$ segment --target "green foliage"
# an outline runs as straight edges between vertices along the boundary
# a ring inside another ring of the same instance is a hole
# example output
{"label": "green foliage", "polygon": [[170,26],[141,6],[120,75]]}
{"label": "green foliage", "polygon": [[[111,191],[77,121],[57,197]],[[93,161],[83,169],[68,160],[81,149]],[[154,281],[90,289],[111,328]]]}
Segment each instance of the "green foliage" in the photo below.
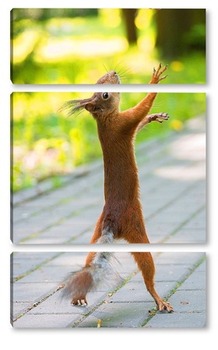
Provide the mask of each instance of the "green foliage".
{"label": "green foliage", "polygon": [[[87,13],[79,9],[64,11],[54,11],[38,9],[13,9],[12,14],[12,44],[13,48],[11,73],[13,82],[18,84],[33,83],[42,84],[46,83],[61,84],[94,84],[105,72],[105,66],[108,70],[115,69],[119,72],[125,72],[123,83],[146,84],[150,76],[150,72],[159,62],[159,54],[155,46],[156,29],[155,24],[155,10],[149,9],[139,9],[135,20],[138,36],[137,45],[130,46],[126,38],[125,25],[121,9],[101,9],[91,15],[92,11]],[[187,56],[174,63],[163,59],[163,64],[168,64],[170,69],[168,83],[204,83],[206,67],[204,53],[193,48],[192,52],[188,49]],[[193,28],[186,40],[188,44],[193,43],[200,40],[204,42],[205,33],[200,25]]]}

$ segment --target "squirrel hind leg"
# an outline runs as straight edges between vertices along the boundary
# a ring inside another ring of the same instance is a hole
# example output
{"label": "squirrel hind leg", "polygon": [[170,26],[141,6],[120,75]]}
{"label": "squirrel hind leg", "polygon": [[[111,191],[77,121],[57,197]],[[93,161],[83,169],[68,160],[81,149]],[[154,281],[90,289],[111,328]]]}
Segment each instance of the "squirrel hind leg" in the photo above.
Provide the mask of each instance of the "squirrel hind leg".
{"label": "squirrel hind leg", "polygon": [[132,252],[132,254],[138,266],[141,271],[144,281],[145,284],[148,291],[153,298],[157,306],[158,311],[162,311],[161,312],[165,311],[170,312],[168,313],[173,312],[173,308],[169,303],[165,301],[160,297],[156,291],[154,284],[154,280],[155,268],[152,256],[150,252]]}

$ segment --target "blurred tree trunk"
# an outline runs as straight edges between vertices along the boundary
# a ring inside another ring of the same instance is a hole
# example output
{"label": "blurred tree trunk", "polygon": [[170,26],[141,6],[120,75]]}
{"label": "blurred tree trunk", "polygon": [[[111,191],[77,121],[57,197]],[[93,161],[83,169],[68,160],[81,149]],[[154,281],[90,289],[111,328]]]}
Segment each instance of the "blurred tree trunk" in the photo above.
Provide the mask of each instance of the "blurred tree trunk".
{"label": "blurred tree trunk", "polygon": [[156,47],[160,50],[160,54],[165,57],[170,58],[175,58],[180,56],[183,54],[188,52],[189,48],[189,44],[188,36],[190,32],[194,25],[199,24],[205,24],[206,11],[203,9],[168,9],[164,10],[160,9],[155,13],[156,20],[157,32],[156,43]]}
{"label": "blurred tree trunk", "polygon": [[137,42],[137,29],[135,25],[135,18],[137,13],[137,9],[122,9],[123,16],[126,28],[126,33],[129,44],[136,44]]}

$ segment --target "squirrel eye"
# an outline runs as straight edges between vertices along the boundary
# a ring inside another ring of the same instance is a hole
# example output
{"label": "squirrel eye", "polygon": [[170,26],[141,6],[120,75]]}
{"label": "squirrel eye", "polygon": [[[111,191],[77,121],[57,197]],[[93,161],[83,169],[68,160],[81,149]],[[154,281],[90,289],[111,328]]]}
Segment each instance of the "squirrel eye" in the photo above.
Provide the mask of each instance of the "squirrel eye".
{"label": "squirrel eye", "polygon": [[108,92],[104,92],[102,95],[103,99],[107,100],[109,97],[109,93]]}

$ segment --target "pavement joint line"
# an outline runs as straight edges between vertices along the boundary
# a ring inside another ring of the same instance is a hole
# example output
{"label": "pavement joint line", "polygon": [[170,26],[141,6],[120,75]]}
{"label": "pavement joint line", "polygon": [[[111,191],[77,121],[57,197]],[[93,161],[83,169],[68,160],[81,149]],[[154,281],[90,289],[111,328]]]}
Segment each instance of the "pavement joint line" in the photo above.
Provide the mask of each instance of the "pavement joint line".
{"label": "pavement joint line", "polygon": [[[68,180],[61,185],[62,186],[56,187],[57,188],[51,186],[49,189],[40,191],[37,187],[36,185],[35,187],[35,194],[32,195],[32,196],[22,199],[16,203],[15,202],[14,207],[18,207],[25,203],[26,203],[44,195],[46,195],[53,191],[58,190],[62,187],[64,187],[68,185],[73,179],[77,178],[81,178],[89,173],[92,173],[93,169],[93,168],[97,168],[101,166],[101,165],[98,159],[95,163],[94,161],[94,167],[93,165],[92,167],[93,163],[87,164],[85,169],[78,174],[76,173],[80,171],[80,169],[79,168],[74,170],[74,172],[69,176],[69,180]],[[30,189],[28,188],[20,191],[26,191],[24,190],[28,191]],[[45,180],[46,181],[50,180],[49,179]]]}
{"label": "pavement joint line", "polygon": [[[82,236],[87,233],[90,232],[90,229],[93,233],[94,231],[94,229],[93,225],[89,225],[88,227],[73,237],[69,238],[68,240],[63,243],[66,244],[74,244],[74,242],[77,238]],[[86,244],[90,244],[89,242]]]}
{"label": "pavement joint line", "polygon": [[[148,193],[152,193],[154,189],[159,189],[157,188],[162,187],[162,183],[164,183],[166,179],[162,178],[158,183],[158,185],[156,185],[153,187],[149,189]],[[197,163],[201,163],[201,161],[195,161],[191,162],[188,162],[184,164],[183,165],[183,169],[186,169],[196,164]],[[167,165],[170,165],[172,163],[174,164],[174,162],[170,161],[172,162],[165,163],[163,164]],[[143,180],[147,175],[148,174],[144,174],[141,178]],[[152,172],[149,172],[148,175],[151,174],[153,175]],[[190,185],[197,185],[195,184],[199,181],[196,181],[196,183]],[[181,171],[181,167],[178,171],[180,172]]]}
{"label": "pavement joint line", "polygon": [[[51,289],[51,291],[50,292],[45,294],[46,295],[39,297],[41,298],[36,299],[36,300],[33,304],[17,314],[17,317],[15,314],[15,318],[13,320],[12,318],[12,323],[17,321],[19,319],[24,316],[30,311],[46,300],[61,289],[64,287],[61,285],[59,285],[55,288]],[[11,307],[11,313],[13,316],[13,307]]]}
{"label": "pavement joint line", "polygon": [[[65,198],[67,199],[63,198],[54,204],[53,204],[50,206],[46,206],[46,209],[50,209],[48,211],[49,214],[51,208],[51,210],[62,205],[64,205],[72,201],[76,200],[76,198],[72,197]],[[44,206],[42,209],[40,209],[28,216],[28,218],[22,218],[18,220],[15,220],[14,223],[19,223],[23,221],[25,222],[26,220],[36,216],[42,212],[46,211]],[[80,210],[84,209],[83,208],[83,206],[81,206]],[[92,207],[92,205],[90,204],[86,206],[88,206]],[[75,212],[79,210],[77,209],[73,210],[75,211]],[[79,194],[81,190],[79,190],[78,192]]]}
{"label": "pavement joint line", "polygon": [[162,210],[166,208],[172,204],[179,198],[179,199],[184,196],[186,195],[186,193],[198,186],[198,183],[192,183],[184,189],[172,199],[166,203],[166,204],[162,206],[153,213],[149,215],[146,219],[147,220],[149,220],[154,217],[162,211]]}
{"label": "pavement joint line", "polygon": [[205,207],[205,205],[200,206],[194,213],[192,213],[194,214],[179,224],[179,226],[175,228],[172,232],[159,241],[157,242],[160,244],[164,243],[169,240],[172,236],[176,235],[176,234],[184,225],[188,223],[202,211]]}
{"label": "pavement joint line", "polygon": [[[20,240],[19,243],[20,244],[22,244],[31,239],[36,238],[40,236],[49,229],[53,227],[60,226],[62,221],[60,221],[60,223],[56,225],[51,225],[44,230],[36,233],[32,234],[25,238]],[[83,230],[73,237],[70,238],[63,243],[61,244],[67,244],[71,243],[80,236],[81,236],[87,233],[91,229],[93,229],[93,225],[89,225],[88,227]],[[89,244],[89,242],[86,243]],[[61,226],[60,229],[61,231]]]}
{"label": "pavement joint line", "polygon": [[[69,214],[64,217],[61,218],[57,221],[56,222],[49,225],[44,228],[43,229],[33,233],[26,237],[21,239],[19,242],[19,244],[25,243],[25,242],[30,240],[33,238],[34,238],[38,237],[49,229],[53,227],[59,226],[60,225],[64,222],[68,220],[70,218],[75,216],[75,213],[79,212],[77,208],[76,210],[74,210]],[[88,205],[82,208],[81,210],[85,210],[90,208],[97,207],[97,204],[91,206],[89,205]],[[12,232],[12,236],[13,238],[13,234]],[[78,235],[80,235],[79,233]]]}
{"label": "pavement joint line", "polygon": [[[74,195],[66,198],[63,198],[59,200],[53,204],[49,206],[47,206],[37,210],[27,217],[18,219],[13,222],[15,223],[19,223],[23,221],[25,222],[27,218],[29,218],[28,219],[33,217],[36,216],[42,212],[44,212],[45,208],[47,209],[45,210],[49,209],[48,212],[55,208],[56,207],[60,207],[58,206],[64,205],[72,201],[74,201],[76,200],[75,196],[79,194],[80,194],[81,190],[80,188]],[[92,184],[92,186],[96,186],[96,184],[100,181],[98,180]],[[84,190],[84,189],[85,188],[81,189]],[[87,187],[89,187],[88,185]],[[91,208],[91,205],[90,206]]]}
{"label": "pavement joint line", "polygon": [[[15,283],[25,277],[29,275],[33,272],[37,270],[51,261],[55,259],[60,256],[64,252],[57,252],[59,253],[54,253],[55,255],[42,261],[41,263],[34,266],[34,268],[30,269],[24,273],[23,273],[19,275],[13,279],[13,283]],[[11,276],[13,276],[13,254],[11,254]]]}
{"label": "pavement joint line", "polygon": [[[175,294],[178,289],[192,274],[206,259],[206,255],[205,255],[201,257],[193,264],[191,269],[185,275],[185,276],[183,275],[180,280],[177,281],[174,288],[173,287],[169,293],[168,293],[164,299],[166,301],[168,301],[170,297],[174,294]],[[151,313],[144,321],[140,326],[140,327],[144,327],[156,314],[161,313],[157,310],[152,308]],[[183,312],[186,313],[188,312]]]}

